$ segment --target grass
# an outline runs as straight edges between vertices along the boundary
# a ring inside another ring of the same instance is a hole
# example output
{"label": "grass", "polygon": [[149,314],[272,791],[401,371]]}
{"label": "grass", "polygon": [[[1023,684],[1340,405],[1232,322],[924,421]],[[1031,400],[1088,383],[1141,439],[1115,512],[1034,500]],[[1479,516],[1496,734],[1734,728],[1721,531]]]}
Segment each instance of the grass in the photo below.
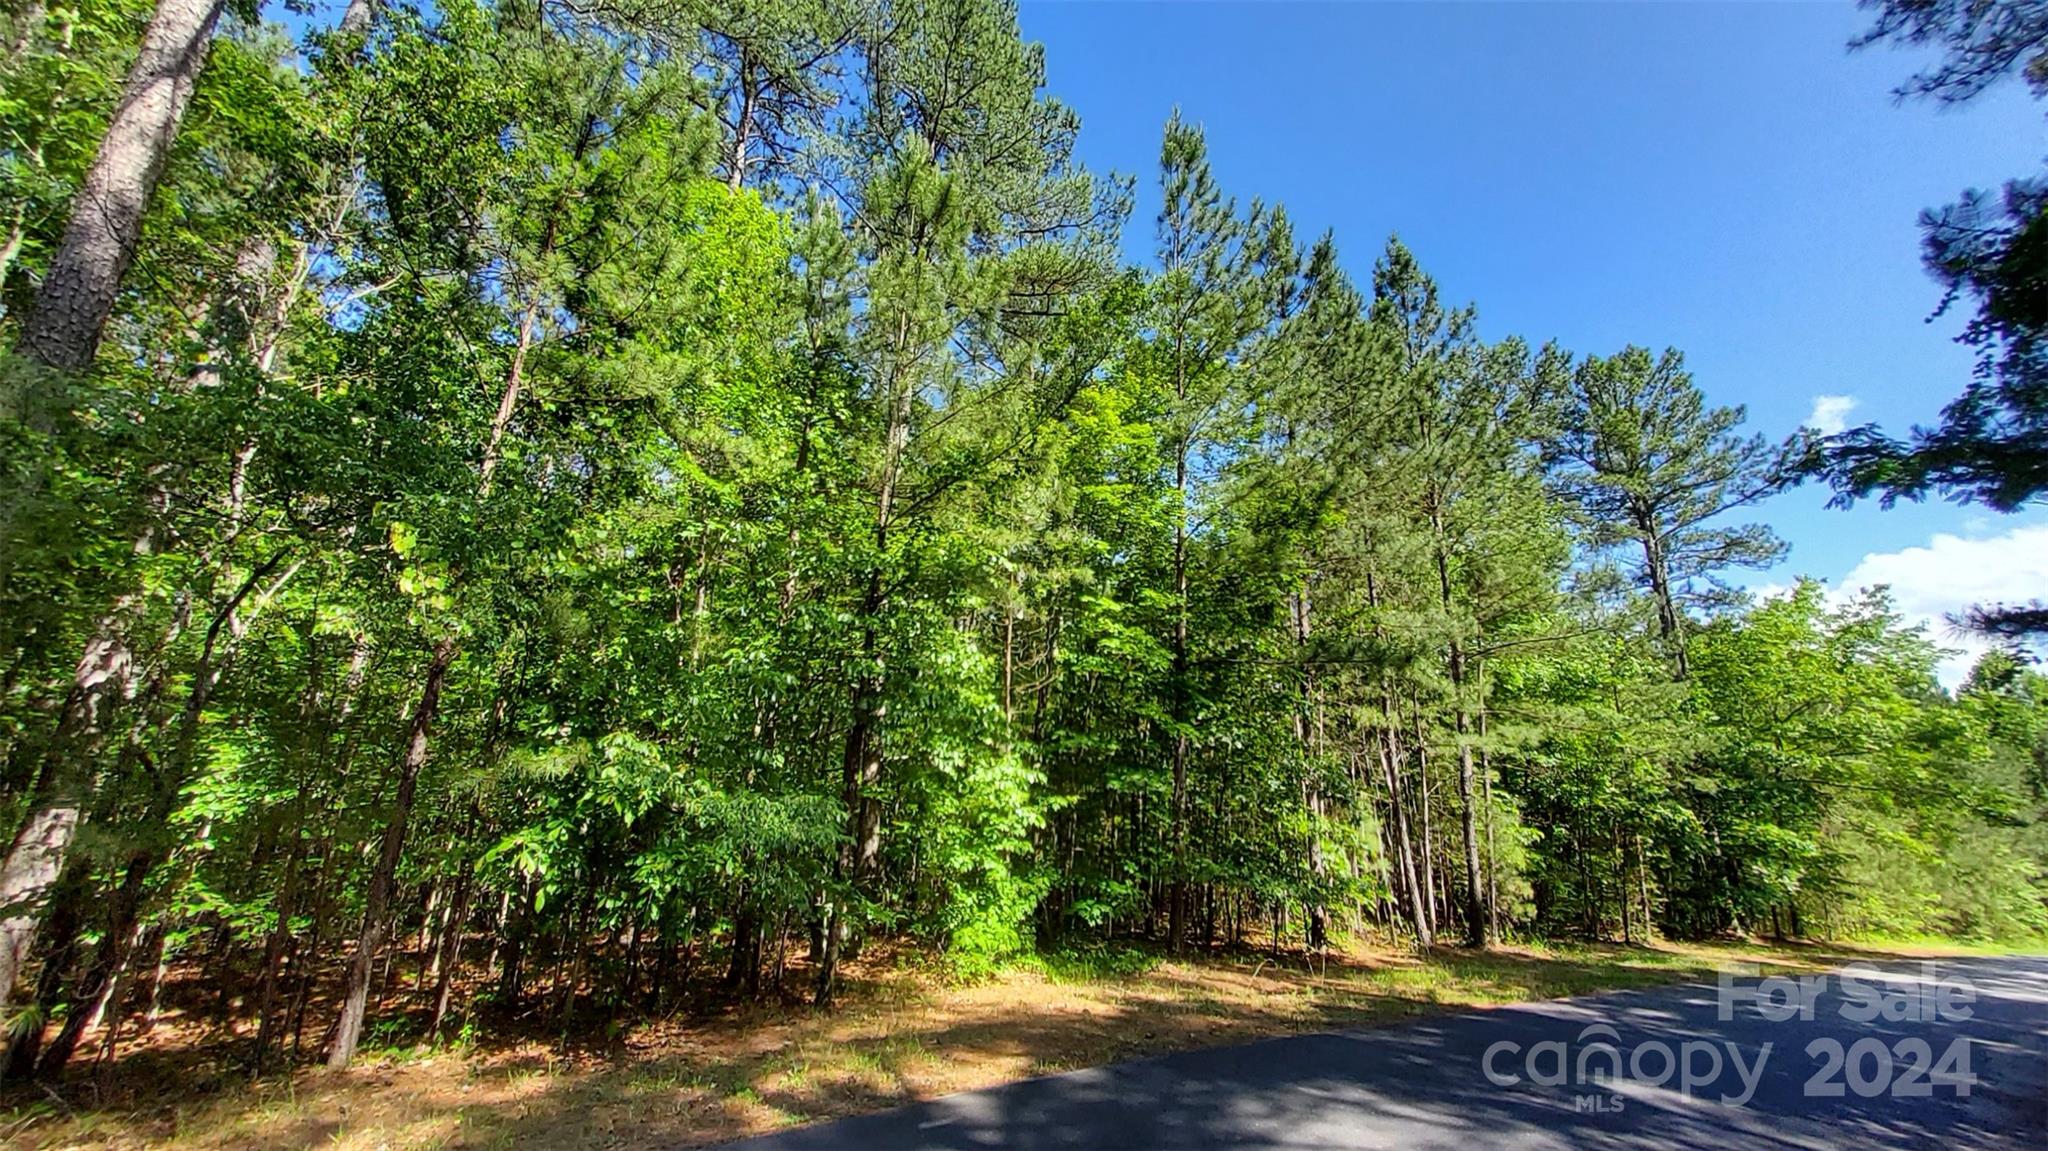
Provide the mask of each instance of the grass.
{"label": "grass", "polygon": [[[1131,947],[1107,947],[1032,957],[965,987],[935,981],[917,964],[876,959],[857,972],[842,1008],[827,1014],[792,1006],[757,1006],[714,1019],[644,1023],[601,1052],[569,1051],[535,1042],[448,1050],[386,1049],[346,1073],[307,1070],[250,1083],[224,1075],[102,1095],[95,1080],[69,1081],[62,1092],[21,1098],[0,1114],[0,1144],[10,1147],[253,1151],[301,1147],[355,1151],[547,1147],[575,1151],[616,1151],[704,1145],[793,1125],[866,1112],[941,1094],[1150,1054],[1300,1032],[1381,1025],[1428,1013],[1706,978],[1737,963],[1801,969],[1921,948],[1833,949],[1729,944],[1515,948],[1480,954],[1443,950],[1427,957],[1366,949],[1321,960],[1247,952],[1182,960]],[[116,1065],[110,1086],[133,1070]]]}
{"label": "grass", "polygon": [[1959,956],[1991,957],[2016,954],[2040,954],[2048,951],[2048,937],[1999,941],[1961,940],[1929,934],[1876,936],[1848,940],[1843,944],[1876,953],[1906,957],[1921,955],[1950,957]]}

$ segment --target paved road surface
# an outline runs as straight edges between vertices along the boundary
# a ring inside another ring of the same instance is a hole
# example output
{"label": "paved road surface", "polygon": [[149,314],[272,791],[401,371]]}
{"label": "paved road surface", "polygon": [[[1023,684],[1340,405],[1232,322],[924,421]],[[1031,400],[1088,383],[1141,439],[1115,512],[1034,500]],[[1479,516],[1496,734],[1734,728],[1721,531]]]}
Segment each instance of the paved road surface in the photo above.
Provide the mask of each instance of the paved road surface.
{"label": "paved road surface", "polygon": [[[1943,961],[1931,972],[1915,964],[1883,963],[1884,980],[1847,986],[1838,972],[1813,997],[1812,1018],[1770,1019],[1757,1001],[1758,980],[1661,988],[1461,1014],[1393,1028],[1303,1036],[1180,1054],[1031,1080],[731,1145],[732,1151],[1048,1148],[1460,1148],[1657,1148],[1666,1151],[1790,1151],[1823,1148],[2048,1149],[2048,958]],[[1604,1038],[1621,1057],[1623,1079],[1603,1084]],[[1860,1021],[1843,1015],[1885,1003],[1901,1018]],[[1693,1069],[1657,1084],[1667,1052]],[[1909,1070],[1962,1072],[1965,1058],[1974,1086]],[[1828,1070],[1830,1043],[1851,1060],[1854,1069]],[[1938,991],[1967,984],[1973,1001]],[[1780,985],[1767,1005],[1797,1000]]]}

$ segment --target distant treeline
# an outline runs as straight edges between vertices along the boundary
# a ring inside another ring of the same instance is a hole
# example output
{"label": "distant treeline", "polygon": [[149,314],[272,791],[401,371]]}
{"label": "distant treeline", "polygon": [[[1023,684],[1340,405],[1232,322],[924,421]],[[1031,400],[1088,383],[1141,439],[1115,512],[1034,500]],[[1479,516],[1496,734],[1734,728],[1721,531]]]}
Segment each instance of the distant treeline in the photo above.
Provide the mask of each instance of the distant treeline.
{"label": "distant treeline", "polygon": [[433,1034],[490,1004],[635,1016],[717,981],[743,996],[776,984],[830,1001],[843,963],[878,933],[928,946],[970,973],[1023,949],[1135,938],[1177,951],[1246,941],[1321,949],[1342,933],[1483,945],[1502,938],[2042,932],[2048,679],[1994,653],[1953,696],[1935,682],[1936,650],[1873,594],[1843,599],[1813,584],[1756,604],[1721,581],[1785,550],[1744,508],[1795,481],[1814,444],[1763,440],[1701,395],[1676,351],[1597,354],[1483,338],[1397,240],[1354,278],[1327,237],[1306,242],[1278,206],[1234,200],[1213,182],[1198,126],[1166,124],[1151,261],[1123,262],[1134,188],[1073,161],[1079,117],[1041,90],[1045,65],[1005,0],[657,0],[353,9],[299,46],[211,0],[91,0],[63,9],[10,4],[0,86],[5,491],[0,508],[0,995],[11,994],[13,1072],[59,1071],[87,1037],[110,1048],[148,1021],[166,967],[197,960],[256,1065],[322,1050],[337,1065],[404,999]]}

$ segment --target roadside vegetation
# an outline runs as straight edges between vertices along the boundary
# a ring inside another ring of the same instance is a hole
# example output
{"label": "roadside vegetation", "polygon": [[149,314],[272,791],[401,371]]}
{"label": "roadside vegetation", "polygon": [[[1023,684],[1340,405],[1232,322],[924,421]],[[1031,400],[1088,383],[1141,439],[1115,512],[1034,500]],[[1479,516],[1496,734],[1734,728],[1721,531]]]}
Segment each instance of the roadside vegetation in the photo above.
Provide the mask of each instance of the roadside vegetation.
{"label": "roadside vegetation", "polygon": [[1044,953],[964,984],[933,968],[930,959],[893,951],[854,963],[841,1010],[823,1015],[784,999],[747,1002],[564,1040],[479,1031],[434,1048],[405,1043],[366,1046],[357,1071],[281,1073],[253,1082],[237,1066],[188,1061],[199,1046],[173,1040],[127,1055],[122,1068],[69,1086],[61,1097],[26,1094],[0,1116],[0,1143],[43,1149],[266,1151],[289,1146],[353,1151],[545,1147],[571,1151],[642,1151],[707,1144],[1004,1082],[1170,1051],[1312,1031],[1385,1025],[1435,1013],[1715,977],[1731,965],[1759,964],[1768,972],[1813,970],[1848,959],[1898,955],[1893,950],[1726,943],[1710,945],[1551,945],[1429,955],[1353,947],[1316,956],[1263,949],[1178,958],[1135,946]]}
{"label": "roadside vegetation", "polygon": [[[1213,173],[1200,124],[1174,114],[1144,184],[1076,162],[1080,115],[1058,102],[1008,0],[360,1],[295,41],[242,0],[11,0],[0,17],[0,789],[0,1017],[16,1139],[440,1145],[715,1137],[1143,1050],[1697,974],[1719,940],[1911,936],[2001,942],[2048,932],[2048,681],[2026,657],[2027,611],[1989,604],[1972,625],[2012,641],[1945,688],[1935,639],[1898,619],[1883,593],[1797,583],[1758,599],[1732,582],[1785,556],[1757,502],[1826,471],[1849,497],[1947,492],[2012,509],[2035,498],[2041,440],[1957,421],[1935,442],[1760,435],[1657,345],[1575,349],[1483,329],[1398,237],[1345,250]],[[1992,374],[2032,370],[2024,316],[1972,331]],[[1985,300],[1998,252],[1945,250],[1957,299]],[[1971,401],[1991,411],[2045,394],[2022,382]]]}

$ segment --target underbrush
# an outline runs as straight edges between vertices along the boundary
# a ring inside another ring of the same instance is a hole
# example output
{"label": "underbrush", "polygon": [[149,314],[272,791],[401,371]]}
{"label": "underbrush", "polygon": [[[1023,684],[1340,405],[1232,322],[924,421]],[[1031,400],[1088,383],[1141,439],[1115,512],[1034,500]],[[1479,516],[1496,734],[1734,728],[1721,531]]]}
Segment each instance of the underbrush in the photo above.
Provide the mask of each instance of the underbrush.
{"label": "underbrush", "polygon": [[870,947],[850,968],[839,1008],[823,1012],[776,994],[754,1002],[707,999],[695,1010],[611,1018],[580,1012],[575,1036],[506,1008],[482,1011],[437,1047],[395,1025],[346,1073],[305,1066],[255,1079],[229,1054],[247,1041],[173,1018],[149,1044],[45,1089],[16,1089],[0,1101],[0,1145],[56,1151],[256,1151],[317,1146],[325,1151],[420,1151],[543,1146],[568,1151],[642,1151],[704,1145],[1018,1079],[1173,1051],[1306,1032],[1385,1026],[1432,1013],[1698,979],[1738,963],[1802,970],[1880,954],[1874,950],[1803,945],[1510,945],[1488,952],[1350,946],[1321,953],[1253,947],[1172,954],[1131,940],[1014,955],[994,972],[964,979],[945,955],[899,941]]}
{"label": "underbrush", "polygon": [[1153,970],[1165,957],[1156,950],[1125,944],[1097,943],[1030,952],[1013,958],[1008,965],[1015,970],[1035,972],[1049,981],[1060,984],[1076,984],[1137,977]]}

